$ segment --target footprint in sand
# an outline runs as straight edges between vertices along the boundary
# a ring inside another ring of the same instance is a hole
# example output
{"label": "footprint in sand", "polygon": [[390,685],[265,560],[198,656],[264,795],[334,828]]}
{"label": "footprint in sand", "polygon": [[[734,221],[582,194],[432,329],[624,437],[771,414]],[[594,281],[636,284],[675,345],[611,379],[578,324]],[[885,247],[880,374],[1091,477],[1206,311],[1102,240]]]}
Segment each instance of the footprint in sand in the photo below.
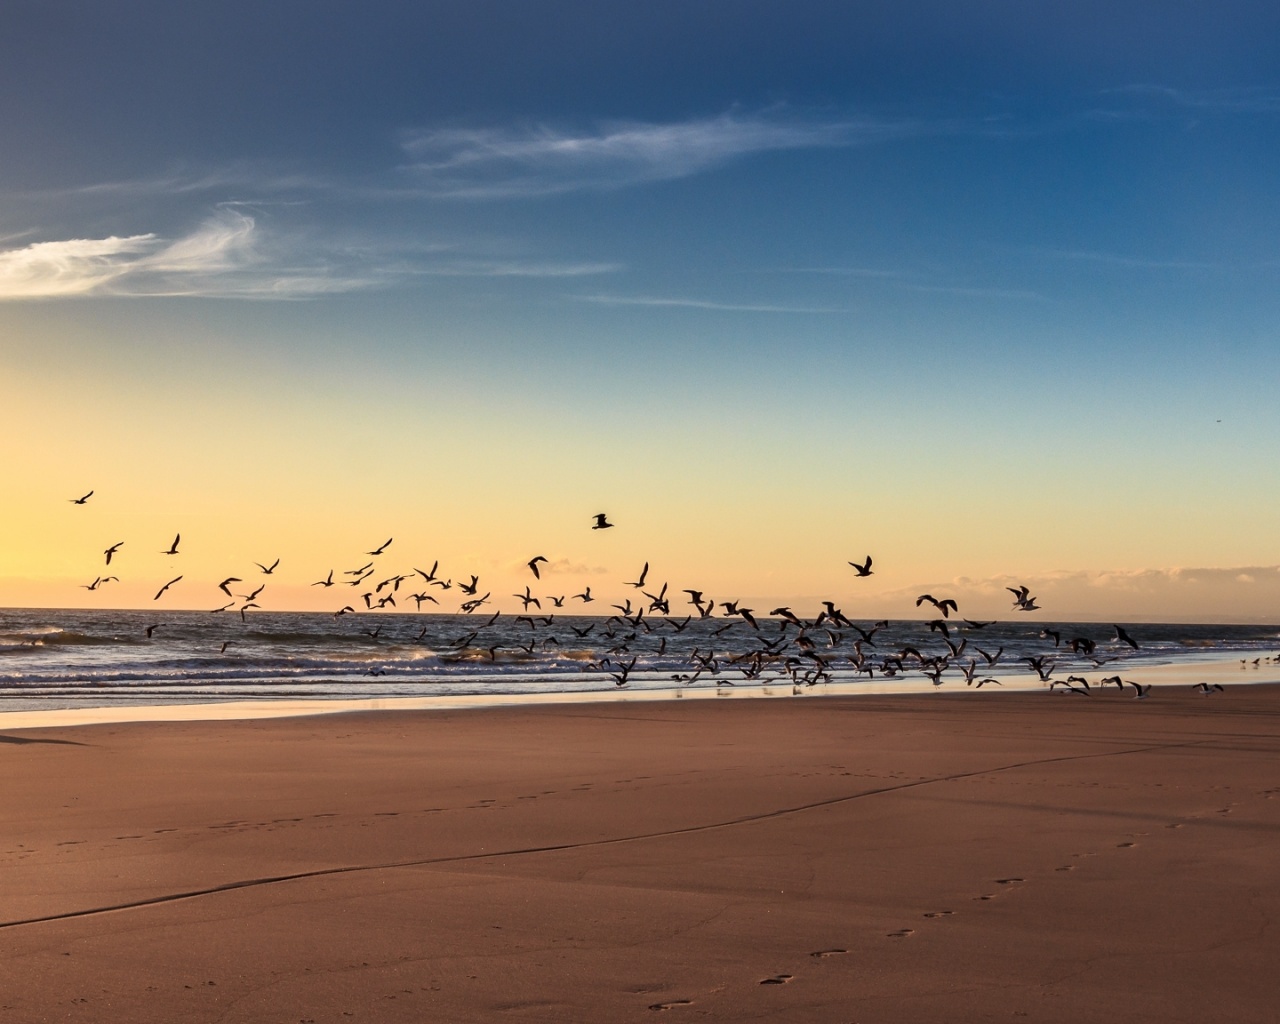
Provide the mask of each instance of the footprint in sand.
{"label": "footprint in sand", "polygon": [[664,1002],[650,1004],[648,1008],[653,1011],[664,1011],[679,1006],[692,1005],[693,1001],[688,999],[677,999]]}
{"label": "footprint in sand", "polygon": [[994,894],[983,894],[972,898],[976,901],[989,901],[995,898]]}
{"label": "footprint in sand", "polygon": [[1135,847],[1138,844],[1128,841],[1117,844],[1117,848],[1122,849]]}
{"label": "footprint in sand", "polygon": [[837,955],[847,954],[849,950],[842,948],[834,948],[830,949],[821,950],[810,953],[810,956],[816,958],[824,958]]}
{"label": "footprint in sand", "polygon": [[914,929],[908,928],[903,928],[894,932],[888,933],[887,937],[896,938],[904,938],[914,934]]}
{"label": "footprint in sand", "polygon": [[1055,870],[1061,872],[1069,871],[1074,870],[1074,865],[1066,865],[1055,868]]}
{"label": "footprint in sand", "polygon": [[1177,822],[1171,823],[1165,826],[1168,829],[1179,829],[1185,826],[1182,824],[1184,823]]}
{"label": "footprint in sand", "polygon": [[1007,885],[1025,882],[1025,878],[1017,877],[1009,877],[1011,878],[997,879],[995,883],[1002,885]]}
{"label": "footprint in sand", "polygon": [[950,910],[940,910],[942,911],[926,912],[923,916],[930,919],[951,916],[954,912]]}
{"label": "footprint in sand", "polygon": [[793,976],[789,974],[779,974],[774,976],[764,979],[759,982],[760,985],[778,985],[785,984],[791,980]]}

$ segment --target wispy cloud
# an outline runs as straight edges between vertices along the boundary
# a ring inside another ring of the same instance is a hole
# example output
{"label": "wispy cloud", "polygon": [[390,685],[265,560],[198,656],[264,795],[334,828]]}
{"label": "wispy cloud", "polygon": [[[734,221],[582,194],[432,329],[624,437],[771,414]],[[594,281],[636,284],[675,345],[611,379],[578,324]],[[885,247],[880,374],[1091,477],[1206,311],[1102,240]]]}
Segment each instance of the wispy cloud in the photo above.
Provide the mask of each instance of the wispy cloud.
{"label": "wispy cloud", "polygon": [[1209,270],[1222,268],[1222,264],[1207,261],[1189,260],[1161,259],[1098,251],[1062,249],[1031,249],[1032,253],[1046,258],[1089,263],[1121,268],[1165,270],[1163,269],[1186,270]]}
{"label": "wispy cloud", "polygon": [[671,123],[611,122],[586,131],[572,131],[545,126],[421,130],[405,134],[402,145],[412,162],[406,167],[425,193],[439,197],[478,199],[545,196],[586,189],[607,189],[687,177],[752,154],[868,144],[920,133],[925,125],[915,121],[841,120],[808,120],[775,112],[750,115],[730,114]]}
{"label": "wispy cloud", "polygon": [[616,306],[673,307],[715,311],[769,313],[774,314],[837,314],[848,313],[847,309],[836,307],[799,306],[747,303],[732,303],[672,297],[626,296],[598,294],[573,296],[579,301]]}
{"label": "wispy cloud", "polygon": [[1258,87],[1203,90],[1184,89],[1149,83],[1136,83],[1103,90],[1103,95],[1137,99],[1152,99],[1161,101],[1192,110],[1249,113],[1265,113],[1280,112],[1280,92],[1273,88]]}
{"label": "wispy cloud", "polygon": [[474,259],[456,259],[424,264],[416,268],[413,272],[425,276],[488,277],[571,278],[618,273],[625,269],[625,265],[620,263],[594,262],[560,263],[548,261],[509,261]]}
{"label": "wispy cloud", "polygon": [[42,241],[0,250],[0,301],[41,300],[92,297],[193,297],[294,299],[376,288],[424,276],[569,279],[617,273],[625,269],[623,263],[532,258],[497,258],[452,244],[406,243],[345,244],[309,233],[268,232],[240,203],[225,203],[189,234],[167,239],[155,233]]}
{"label": "wispy cloud", "polygon": [[290,298],[356,290],[380,284],[380,275],[317,258],[304,263],[293,259],[285,246],[265,244],[254,217],[235,209],[223,208],[188,235],[169,240],[152,233],[91,239],[72,239],[31,243],[24,247],[0,251],[0,300],[43,299],[102,296],[193,296],[257,298]]}

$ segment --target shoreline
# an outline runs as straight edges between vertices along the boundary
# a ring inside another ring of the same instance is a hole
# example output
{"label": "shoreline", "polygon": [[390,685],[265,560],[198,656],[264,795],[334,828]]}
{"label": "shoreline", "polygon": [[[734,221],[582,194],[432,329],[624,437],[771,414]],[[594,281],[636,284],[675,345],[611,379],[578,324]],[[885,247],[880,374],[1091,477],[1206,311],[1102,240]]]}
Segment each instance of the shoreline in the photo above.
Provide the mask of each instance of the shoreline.
{"label": "shoreline", "polygon": [[[438,711],[594,704],[637,703],[714,699],[727,700],[830,699],[982,692],[953,679],[936,688],[927,679],[914,677],[827,683],[797,691],[789,680],[762,683],[740,680],[725,681],[718,685],[709,675],[699,685],[484,694],[313,698],[267,697],[210,699],[208,695],[155,703],[117,703],[111,700],[71,707],[7,709],[0,702],[0,730],[71,727],[139,722],[222,721],[270,719],[376,711]],[[1234,654],[1215,657],[1090,672],[1097,696],[1119,700],[1117,691],[1097,686],[1097,676],[1123,671],[1146,686],[1192,686],[1201,681],[1233,687],[1280,684],[1280,664],[1249,668]],[[1047,693],[1050,685],[1021,670],[1017,675],[995,671],[1000,688],[983,688],[988,694]],[[128,690],[119,690],[118,698],[129,699]],[[16,698],[31,703],[41,698]],[[1054,695],[1069,696],[1059,689]],[[1123,699],[1132,699],[1125,689]]]}

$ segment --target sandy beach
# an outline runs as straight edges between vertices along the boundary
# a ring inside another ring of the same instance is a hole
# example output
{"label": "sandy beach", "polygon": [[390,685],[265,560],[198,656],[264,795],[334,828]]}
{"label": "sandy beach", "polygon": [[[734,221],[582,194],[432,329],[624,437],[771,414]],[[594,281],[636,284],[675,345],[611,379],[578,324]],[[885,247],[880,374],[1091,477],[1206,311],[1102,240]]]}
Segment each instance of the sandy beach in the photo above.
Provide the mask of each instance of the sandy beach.
{"label": "sandy beach", "polygon": [[771,701],[699,701],[364,713],[254,721],[141,723],[0,731],[0,1012],[6,1021],[258,1022],[711,1020],[716,1021],[1272,1021],[1280,992],[1276,844],[1280,822],[1280,687],[1255,685],[1204,698],[1183,687],[1141,702],[1120,694],[964,694]]}

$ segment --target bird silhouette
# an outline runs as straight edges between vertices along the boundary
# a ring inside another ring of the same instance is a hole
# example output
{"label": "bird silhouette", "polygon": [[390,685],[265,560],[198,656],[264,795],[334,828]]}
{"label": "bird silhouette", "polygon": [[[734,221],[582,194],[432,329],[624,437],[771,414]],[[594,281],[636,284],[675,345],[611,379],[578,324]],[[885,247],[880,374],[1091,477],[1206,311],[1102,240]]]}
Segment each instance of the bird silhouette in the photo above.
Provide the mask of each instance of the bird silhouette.
{"label": "bird silhouette", "polygon": [[1139,645],[1120,625],[1113,625],[1116,635],[1116,642],[1121,642],[1126,644],[1135,650],[1139,650]]}
{"label": "bird silhouette", "polygon": [[157,600],[172,586],[184,577],[180,575],[162,586],[153,599],[153,600]]}
{"label": "bird silhouette", "polygon": [[105,565],[110,565],[114,554],[122,547],[124,542],[119,542],[106,549],[104,553],[106,557],[105,560]]}
{"label": "bird silhouette", "polygon": [[95,492],[92,489],[91,491],[79,498],[69,499],[70,502],[78,505],[82,505],[86,504],[88,500]]}
{"label": "bird silhouette", "polygon": [[614,524],[608,522],[605,513],[597,513],[594,517],[596,521],[591,529],[595,530],[613,528]]}
{"label": "bird silhouette", "polygon": [[373,550],[365,553],[372,556],[376,556],[381,555],[391,544],[394,538],[388,538],[382,545]]}
{"label": "bird silhouette", "polygon": [[270,567],[266,566],[261,563],[253,563],[258,566],[263,573],[269,575],[273,574],[280,562],[278,557],[271,565]]}
{"label": "bird silhouette", "polygon": [[864,564],[859,564],[851,561],[847,563],[855,569],[856,573],[859,578],[866,577],[872,575],[872,558],[868,554]]}
{"label": "bird silhouette", "polygon": [[538,562],[546,562],[549,560],[544,556],[536,556],[530,560],[527,564],[536,579],[540,579],[540,572],[538,566]]}
{"label": "bird silhouette", "polygon": [[173,542],[168,550],[161,552],[162,554],[169,555],[175,555],[179,553],[178,548],[180,540],[180,534],[175,536],[175,537]]}

